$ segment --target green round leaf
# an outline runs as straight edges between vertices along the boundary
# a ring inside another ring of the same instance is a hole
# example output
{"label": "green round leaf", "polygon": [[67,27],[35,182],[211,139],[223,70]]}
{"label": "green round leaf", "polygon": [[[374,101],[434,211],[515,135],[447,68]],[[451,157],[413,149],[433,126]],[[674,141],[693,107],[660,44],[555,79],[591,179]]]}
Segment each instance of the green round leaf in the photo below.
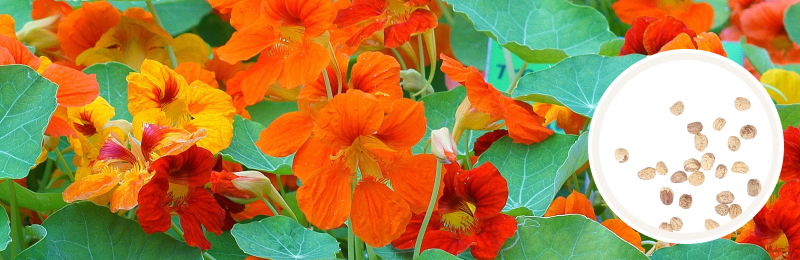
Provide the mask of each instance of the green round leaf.
{"label": "green round leaf", "polygon": [[162,233],[146,234],[142,229],[139,223],[119,216],[110,212],[108,208],[95,205],[91,202],[81,202],[71,204],[51,215],[42,225],[47,230],[47,237],[38,243],[35,250],[24,251],[18,258],[23,259],[174,259],[201,259],[201,254],[198,248],[191,247]]}
{"label": "green round leaf", "polygon": [[497,168],[508,183],[509,196],[503,211],[509,211],[520,208],[530,209],[536,215],[540,216],[544,214],[560,188],[566,180],[572,174],[588,161],[588,131],[580,136],[555,134],[538,144],[527,145],[515,143],[510,138],[505,137],[497,141],[485,152],[480,156],[477,165],[490,162]]}
{"label": "green round leaf", "polygon": [[248,168],[256,170],[271,172],[278,174],[290,175],[293,155],[280,158],[272,157],[264,154],[254,143],[259,139],[259,135],[266,127],[258,123],[245,119],[236,114],[233,124],[233,138],[229,147],[221,151],[221,154],[229,156],[237,162],[244,165]]}
{"label": "green round leaf", "polygon": [[455,15],[452,27],[451,35],[457,35],[458,37],[450,37],[450,43],[453,53],[457,59],[465,65],[474,67],[484,72],[486,65],[486,57],[488,50],[488,41],[489,37],[485,34],[476,30],[470,21],[460,15]]}
{"label": "green round leaf", "polygon": [[21,30],[25,23],[32,21],[31,13],[33,8],[32,9],[32,4],[33,0],[0,0],[0,14],[9,14],[15,21],[15,31]]}
{"label": "green round leaf", "polygon": [[290,218],[282,216],[266,218],[257,222],[253,222],[245,224],[235,224],[231,232],[239,246],[246,253],[254,256],[276,260],[315,259],[328,259],[335,258],[335,254],[340,251],[339,244],[335,238],[325,233],[319,233],[306,229]]}
{"label": "green round leaf", "polygon": [[618,75],[635,63],[645,57],[641,55],[629,55],[618,57],[608,57],[596,55],[582,55],[565,59],[551,68],[531,73],[521,78],[513,95],[514,99],[562,105],[577,113],[587,117],[592,117],[597,104],[605,91]]}
{"label": "green round leaf", "polygon": [[26,177],[31,167],[35,166],[37,159],[42,151],[42,143],[44,131],[50,120],[57,106],[56,96],[57,85],[44,78],[34,70],[24,65],[0,66],[0,92],[0,128],[0,178],[10,178],[17,179]]}
{"label": "green round leaf", "polygon": [[234,238],[230,232],[224,232],[218,236],[212,233],[205,232],[207,239],[211,242],[212,246],[207,252],[208,254],[212,256],[217,260],[241,260],[251,255],[249,255],[243,252],[236,243]]}
{"label": "green round leaf", "polygon": [[[466,89],[459,86],[449,91],[443,92],[438,92],[424,97],[420,99],[425,109],[424,113],[426,120],[426,133],[414,147],[412,147],[412,153],[417,154],[422,153],[425,145],[429,139],[431,131],[444,127],[452,130],[455,124],[455,114],[458,107],[466,97]],[[473,131],[468,141],[466,133],[459,141],[458,146],[462,153],[465,146],[467,141],[472,146],[476,139],[487,131]]]}
{"label": "green round leaf", "polygon": [[800,126],[800,104],[795,104],[785,105],[775,104],[776,108],[780,118],[782,126],[785,131],[789,126],[793,126],[797,127]]}
{"label": "green round leaf", "polygon": [[424,251],[423,251],[417,259],[420,260],[459,260],[460,258],[440,249],[429,249]]}
{"label": "green round leaf", "polygon": [[455,11],[465,14],[473,22],[476,29],[486,33],[497,40],[500,44],[527,62],[532,63],[555,63],[569,56],[597,53],[601,44],[615,38],[615,34],[610,32],[606,18],[591,7],[574,5],[564,0],[449,0]]}
{"label": "green round leaf", "polygon": [[507,240],[498,255],[498,259],[571,259],[575,260],[636,259],[648,259],[643,253],[629,243],[623,240],[600,224],[581,215],[563,215],[548,218],[534,217],[517,217],[517,231],[515,235]]}
{"label": "green round leaf", "polygon": [[107,63],[95,64],[82,71],[87,74],[95,74],[99,85],[100,92],[99,96],[105,99],[111,106],[115,108],[115,115],[111,120],[119,119],[123,119],[130,122],[134,119],[128,110],[128,84],[126,78],[128,74],[135,71],[126,65],[118,62],[111,62]]}
{"label": "green round leaf", "polygon": [[298,111],[298,107],[296,102],[280,102],[262,101],[255,104],[246,108],[246,109],[250,114],[252,121],[260,123],[261,125],[268,126],[276,119],[282,115],[291,112]]}
{"label": "green round leaf", "polygon": [[[187,31],[199,24],[204,15],[210,13],[212,8],[206,0],[161,0],[159,1],[152,1],[157,13],[161,19],[165,30],[169,33],[174,36]],[[121,1],[109,1],[113,6],[122,11],[124,11],[131,7],[139,7],[149,11],[145,2],[138,0],[125,0]]]}
{"label": "green round leaf", "polygon": [[654,260],[692,259],[739,260],[758,260],[760,259],[767,260],[771,259],[768,253],[760,247],[752,244],[740,244],[727,239],[717,239],[708,242],[696,244],[678,244],[674,246],[659,249],[655,251],[651,257]]}
{"label": "green round leaf", "polygon": [[784,17],[784,23],[787,32],[789,36],[796,44],[800,44],[800,2],[789,7],[786,11]]}

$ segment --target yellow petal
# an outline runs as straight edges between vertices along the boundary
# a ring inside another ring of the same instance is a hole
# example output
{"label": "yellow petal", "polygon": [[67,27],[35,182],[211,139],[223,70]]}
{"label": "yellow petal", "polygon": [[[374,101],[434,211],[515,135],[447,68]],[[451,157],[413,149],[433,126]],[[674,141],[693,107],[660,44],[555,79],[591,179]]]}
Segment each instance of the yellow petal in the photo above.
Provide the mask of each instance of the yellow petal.
{"label": "yellow petal", "polygon": [[95,44],[94,48],[89,49],[80,54],[76,60],[76,64],[87,66],[94,64],[98,61],[102,60],[106,60],[122,62],[135,69],[140,67],[145,59],[149,59],[164,62],[168,62],[168,56],[165,48],[174,42],[173,38],[163,29],[151,22],[122,16],[118,24],[107,31],[103,35]]}
{"label": "yellow petal", "polygon": [[784,94],[783,96],[767,87],[767,91],[771,98],[774,99],[777,104],[793,104],[800,103],[800,74],[794,72],[781,69],[770,69],[762,75],[760,80],[762,84],[768,85],[777,89]]}
{"label": "yellow petal", "polygon": [[67,108],[67,121],[77,132],[85,135],[90,136],[101,131],[105,125],[115,114],[115,109],[104,99],[98,96],[94,101],[82,107],[71,107]]}
{"label": "yellow petal", "polygon": [[189,33],[185,33],[175,38],[173,47],[178,63],[193,62],[203,64],[210,59],[210,50],[207,44],[197,35]]}
{"label": "yellow petal", "polygon": [[143,127],[145,123],[153,124],[163,126],[173,127],[174,123],[168,118],[164,112],[156,108],[152,108],[136,114],[133,119],[133,133],[134,137],[138,140],[142,140]]}
{"label": "yellow petal", "polygon": [[0,35],[2,35],[10,37],[16,39],[17,37],[15,33],[15,21],[12,16],[11,16],[7,14],[0,14]]}
{"label": "yellow petal", "polygon": [[204,129],[208,132],[207,136],[198,141],[197,145],[210,151],[215,154],[229,146],[233,135],[233,128],[230,120],[220,115],[214,114],[210,115],[200,114],[186,124],[183,128],[191,132],[194,132],[200,129]]}
{"label": "yellow petal", "polygon": [[163,111],[173,122],[177,122],[188,115],[188,108],[186,104],[187,93],[189,88],[184,78],[166,66],[156,61],[150,60],[145,60],[141,67],[141,73],[131,73],[127,78],[129,90],[128,91],[128,107],[131,114],[135,117],[138,113],[148,109],[155,108]]}
{"label": "yellow petal", "polygon": [[232,97],[221,90],[216,89],[200,81],[196,81],[191,84],[188,98],[188,108],[191,115],[194,116],[201,114],[211,115],[212,114],[218,114],[232,121],[235,114],[235,109],[232,103]]}

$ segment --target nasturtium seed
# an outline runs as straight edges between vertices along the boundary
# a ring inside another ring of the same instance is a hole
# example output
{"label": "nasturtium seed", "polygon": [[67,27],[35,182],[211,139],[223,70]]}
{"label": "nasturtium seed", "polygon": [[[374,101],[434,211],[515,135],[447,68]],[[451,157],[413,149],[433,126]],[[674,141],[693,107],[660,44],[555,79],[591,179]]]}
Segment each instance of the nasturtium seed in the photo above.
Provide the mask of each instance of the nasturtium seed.
{"label": "nasturtium seed", "polygon": [[736,204],[732,204],[731,206],[730,204],[729,216],[731,219],[735,219],[737,217],[742,213],[742,209],[740,205]]}
{"label": "nasturtium seed", "polygon": [[759,180],[755,179],[752,179],[748,181],[747,186],[747,191],[749,196],[754,197],[758,196],[758,195],[761,191],[761,184]]}
{"label": "nasturtium seed", "polygon": [[649,180],[654,178],[656,173],[656,171],[654,168],[650,167],[646,167],[638,172],[638,177],[643,180]]}
{"label": "nasturtium seed", "polygon": [[656,165],[656,170],[659,175],[665,175],[668,173],[668,169],[666,165],[663,161],[659,161]]}
{"label": "nasturtium seed", "polygon": [[699,171],[692,173],[688,178],[689,183],[694,186],[699,186],[704,183],[704,181],[705,177],[703,172]]}
{"label": "nasturtium seed", "polygon": [[703,126],[701,122],[692,122],[687,125],[687,129],[690,134],[695,134],[699,133],[703,130]]}
{"label": "nasturtium seed", "polygon": [[715,212],[721,216],[724,216],[729,214],[729,210],[730,210],[729,206],[724,204],[719,204],[715,206]]}
{"label": "nasturtium seed", "polygon": [[720,179],[724,178],[727,174],[728,169],[727,168],[725,165],[721,164],[719,164],[716,169],[715,173],[715,177],[719,179]]}
{"label": "nasturtium seed", "polygon": [[713,128],[717,131],[718,131],[722,130],[726,123],[726,120],[722,118],[717,118],[713,123]]}
{"label": "nasturtium seed", "polygon": [[701,166],[700,163],[700,162],[693,158],[689,158],[691,159],[687,159],[684,163],[684,170],[687,172],[694,172],[699,170]]}
{"label": "nasturtium seed", "polygon": [[670,107],[670,111],[673,115],[677,116],[683,113],[684,111],[684,106],[683,102],[679,101],[675,103]]}
{"label": "nasturtium seed", "polygon": [[703,155],[701,159],[701,167],[705,170],[711,170],[712,167],[715,161],[715,156],[711,153],[707,153]]}
{"label": "nasturtium seed", "polygon": [[688,194],[683,194],[679,199],[679,206],[684,209],[688,209],[691,207],[692,203],[692,196]]}
{"label": "nasturtium seed", "polygon": [[748,110],[751,106],[751,104],[749,100],[743,97],[737,97],[734,102],[735,108],[736,109],[739,111],[744,111]]}
{"label": "nasturtium seed", "polygon": [[683,171],[678,171],[674,173],[673,174],[670,179],[672,183],[680,183],[684,182],[688,180],[688,178],[687,174]]}
{"label": "nasturtium seed", "polygon": [[722,204],[731,204],[735,199],[734,195],[732,192],[728,191],[723,191],[719,193],[718,193],[716,197],[717,202],[721,203]]}
{"label": "nasturtium seed", "polygon": [[752,139],[757,135],[757,131],[755,127],[751,125],[746,125],[742,127],[740,131],[740,135],[743,139],[748,140]]}
{"label": "nasturtium seed", "polygon": [[730,136],[727,143],[728,147],[731,151],[735,151],[739,150],[740,146],[741,146],[741,142],[738,137],[734,136]]}
{"label": "nasturtium seed", "polygon": [[683,224],[681,219],[677,217],[672,217],[670,220],[670,225],[674,231],[679,231],[683,228],[682,227]]}
{"label": "nasturtium seed", "polygon": [[673,232],[673,227],[669,224],[671,223],[663,222],[659,225],[659,229],[670,232]]}
{"label": "nasturtium seed", "polygon": [[749,167],[743,162],[741,161],[737,161],[732,165],[731,170],[732,172],[737,173],[745,174],[746,173],[749,171]]}
{"label": "nasturtium seed", "polygon": [[624,148],[617,148],[615,152],[615,156],[616,160],[620,163],[623,163],[627,161],[629,157],[629,152]]}
{"label": "nasturtium seed", "polygon": [[707,230],[711,230],[720,226],[716,221],[710,219],[706,219],[704,224],[706,229]]}
{"label": "nasturtium seed", "polygon": [[670,205],[673,203],[674,195],[673,191],[670,188],[666,187],[662,187],[660,191],[660,198],[663,204],[666,205]]}
{"label": "nasturtium seed", "polygon": [[701,152],[705,150],[705,149],[708,145],[708,139],[705,135],[701,133],[696,133],[695,136],[694,140],[695,142],[695,149]]}

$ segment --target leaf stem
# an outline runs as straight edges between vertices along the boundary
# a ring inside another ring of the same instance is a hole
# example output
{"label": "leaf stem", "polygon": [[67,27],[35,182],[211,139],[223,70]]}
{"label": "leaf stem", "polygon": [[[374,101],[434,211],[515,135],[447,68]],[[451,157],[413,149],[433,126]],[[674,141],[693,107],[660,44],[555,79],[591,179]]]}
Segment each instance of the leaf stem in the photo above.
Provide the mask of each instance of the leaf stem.
{"label": "leaf stem", "polygon": [[391,50],[399,63],[400,63],[401,67],[402,70],[406,70],[408,69],[401,55],[396,49],[392,48]]}
{"label": "leaf stem", "polygon": [[329,100],[333,99],[333,96],[332,89],[329,77],[327,73],[327,69],[323,69],[323,71],[322,72],[326,88],[328,99]]}
{"label": "leaf stem", "polygon": [[[356,238],[353,232],[352,223],[352,219],[348,218],[347,222],[348,228],[348,260],[355,260],[355,246]],[[350,199],[352,203],[352,198],[355,187],[356,182],[351,182],[351,190]],[[358,165],[358,163],[355,164]]]}
{"label": "leaf stem", "polygon": [[178,235],[181,240],[185,241],[184,234],[184,233],[174,222],[170,221],[170,228]]}
{"label": "leaf stem", "polygon": [[11,225],[13,237],[12,242],[12,259],[25,248],[24,243],[24,236],[22,232],[22,226],[20,217],[19,206],[17,205],[17,201],[15,191],[15,187],[13,179],[9,178],[5,180],[8,184],[8,188],[10,189],[10,193]]}
{"label": "leaf stem", "polygon": [[281,197],[285,198],[285,193],[281,178],[281,175],[277,174],[276,175],[276,181],[279,187],[278,189],[281,195]]}
{"label": "leaf stem", "polygon": [[355,236],[355,244],[354,242],[355,248],[355,252],[356,260],[362,260],[364,255],[363,250],[362,244],[363,244],[361,239],[359,237]]}
{"label": "leaf stem", "polygon": [[[149,10],[153,17],[157,25],[163,29],[164,29],[164,26],[156,10],[151,1],[147,0],[149,1],[145,1]],[[178,65],[177,59],[173,48],[171,45],[167,45],[167,50],[171,65],[174,70]]]}
{"label": "leaf stem", "polygon": [[71,181],[74,182],[75,180],[75,178],[72,172],[64,158],[60,150],[56,147],[55,150],[57,157],[59,160],[63,165],[65,172]]}
{"label": "leaf stem", "polygon": [[267,205],[273,214],[273,216],[278,216],[280,215],[278,211],[276,209],[266,198],[262,196],[261,198],[263,202]]}
{"label": "leaf stem", "polygon": [[415,245],[412,259],[415,259],[419,257],[424,236],[426,230],[433,212],[436,201],[441,180],[442,170],[442,164],[437,161],[436,170],[435,180],[433,189],[425,217],[424,217]]}
{"label": "leaf stem", "polygon": [[450,11],[442,1],[443,0],[436,0],[437,3],[443,15],[449,24],[450,25],[452,26],[454,24],[454,20],[453,15]]}
{"label": "leaf stem", "polygon": [[525,62],[524,62],[522,66],[515,76],[512,80],[508,88],[508,92],[509,94],[513,93],[513,92],[517,86],[517,84],[519,80],[523,75],[529,63]]}
{"label": "leaf stem", "polygon": [[45,160],[45,167],[43,176],[37,190],[39,192],[43,191],[46,187],[49,182],[51,177],[52,177],[53,167],[53,163],[50,162],[50,160]]}
{"label": "leaf stem", "polygon": [[203,259],[208,260],[217,260],[206,251],[204,253],[203,251],[202,257],[203,255]]}
{"label": "leaf stem", "polygon": [[508,75],[509,81],[510,82],[508,91],[513,90],[509,88],[512,84],[513,86],[515,82],[513,80],[516,74],[513,62],[512,53],[508,50],[506,48],[502,48],[503,53],[506,67],[506,71]]}
{"label": "leaf stem", "polygon": [[470,154],[470,148],[469,148],[471,140],[472,130],[466,130],[467,133],[465,145],[465,163],[467,170],[473,169],[472,168],[472,162],[470,159],[469,152]]}
{"label": "leaf stem", "polygon": [[377,260],[377,258],[373,248],[370,246],[365,244],[366,250],[367,248],[368,259],[371,260]]}

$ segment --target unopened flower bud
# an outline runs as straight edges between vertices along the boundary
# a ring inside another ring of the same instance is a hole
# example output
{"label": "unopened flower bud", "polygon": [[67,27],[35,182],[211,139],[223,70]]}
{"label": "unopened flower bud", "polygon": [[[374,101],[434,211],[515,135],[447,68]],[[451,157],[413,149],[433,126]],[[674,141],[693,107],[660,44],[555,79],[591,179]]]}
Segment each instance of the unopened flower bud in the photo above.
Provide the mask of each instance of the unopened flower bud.
{"label": "unopened flower bud", "polygon": [[[420,91],[427,83],[421,74],[417,71],[413,69],[408,69],[400,71],[400,76],[402,80],[401,84],[403,87],[403,89],[411,93],[416,93]],[[425,95],[433,93],[433,88],[427,88]]]}
{"label": "unopened flower bud", "polygon": [[452,137],[448,128],[444,127],[439,129],[431,131],[431,136],[432,152],[439,162],[443,164],[449,164],[456,161],[456,153],[457,151],[456,144]]}
{"label": "unopened flower bud", "polygon": [[211,187],[212,191],[226,197],[232,201],[241,204],[248,204],[262,198],[265,193],[272,185],[269,179],[261,173],[256,171],[247,171],[231,173],[224,170],[220,172],[213,172],[211,180],[212,185]]}

